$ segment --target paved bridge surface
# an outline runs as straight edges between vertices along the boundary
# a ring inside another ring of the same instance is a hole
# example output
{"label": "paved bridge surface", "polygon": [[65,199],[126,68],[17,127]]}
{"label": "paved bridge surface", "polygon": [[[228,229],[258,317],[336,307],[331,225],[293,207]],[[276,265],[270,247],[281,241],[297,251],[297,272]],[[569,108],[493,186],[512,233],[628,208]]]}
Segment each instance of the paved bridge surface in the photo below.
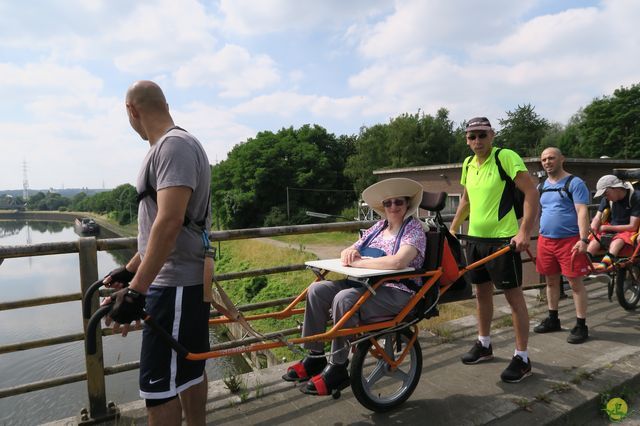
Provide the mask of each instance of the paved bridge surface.
{"label": "paved bridge surface", "polygon": [[[589,295],[589,310],[587,322],[590,329],[590,340],[580,345],[567,344],[566,338],[575,321],[572,297],[561,301],[560,309],[563,331],[544,335],[530,333],[529,350],[533,365],[533,375],[518,384],[504,384],[498,377],[510,360],[514,349],[514,334],[510,326],[495,330],[493,334],[494,360],[473,366],[463,365],[459,357],[470,348],[476,338],[475,319],[469,316],[447,324],[452,333],[452,339],[444,343],[437,337],[421,333],[420,343],[423,351],[423,367],[421,380],[411,398],[397,410],[383,414],[373,413],[359,404],[350,389],[343,391],[341,399],[307,396],[298,391],[300,387],[280,380],[286,366],[257,371],[241,376],[249,392],[242,396],[230,394],[221,381],[210,382],[207,422],[212,425],[368,425],[385,424],[474,425],[539,425],[543,424],[574,425],[609,425],[602,401],[621,394],[629,406],[629,416],[619,424],[640,424],[640,319],[638,313],[625,311],[614,301],[608,302],[605,283],[593,282],[588,285]],[[122,414],[117,424],[146,424],[143,401],[119,405]],[[538,290],[526,291],[531,317],[531,328],[546,315],[546,306],[538,301]],[[495,296],[495,318],[509,312],[503,296]],[[53,424],[72,424],[76,419],[64,419]]]}

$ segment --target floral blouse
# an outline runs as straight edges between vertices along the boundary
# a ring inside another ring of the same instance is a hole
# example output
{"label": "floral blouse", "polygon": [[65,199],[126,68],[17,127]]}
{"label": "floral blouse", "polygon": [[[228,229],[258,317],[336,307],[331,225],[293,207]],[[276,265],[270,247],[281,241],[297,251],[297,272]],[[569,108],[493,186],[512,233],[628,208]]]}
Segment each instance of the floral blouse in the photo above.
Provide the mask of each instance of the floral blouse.
{"label": "floral blouse", "polygon": [[[422,267],[424,262],[426,245],[426,236],[420,221],[414,217],[405,226],[404,231],[401,236],[400,247],[404,245],[410,245],[416,248],[418,253],[408,266],[418,269]],[[383,250],[388,255],[393,255],[393,249],[398,236],[388,238],[384,236],[384,232],[380,232],[368,245],[368,247],[377,248]],[[371,233],[375,232],[383,227],[385,221],[381,220],[366,231],[358,241],[352,246],[360,251],[364,242]],[[385,282],[384,286],[396,288],[413,294],[413,291],[403,284],[398,282]],[[411,278],[418,285],[422,285],[421,278]]]}

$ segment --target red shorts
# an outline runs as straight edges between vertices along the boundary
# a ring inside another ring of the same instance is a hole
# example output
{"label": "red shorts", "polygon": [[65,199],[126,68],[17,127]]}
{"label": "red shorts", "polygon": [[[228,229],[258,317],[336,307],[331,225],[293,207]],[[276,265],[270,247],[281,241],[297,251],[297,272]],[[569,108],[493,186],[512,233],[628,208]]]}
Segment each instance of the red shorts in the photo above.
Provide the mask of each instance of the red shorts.
{"label": "red shorts", "polygon": [[579,240],[579,236],[555,239],[556,238],[547,238],[539,235],[537,244],[536,263],[536,269],[539,274],[546,275],[554,275],[561,274],[568,278],[580,277],[589,274],[589,261],[585,254],[576,253],[572,266],[571,258],[573,253],[572,249]]}
{"label": "red shorts", "polygon": [[[627,245],[632,246],[634,245],[631,239],[632,236],[635,235],[635,232],[629,231],[625,231],[617,233],[611,238],[611,242],[617,239],[622,239],[625,243]],[[598,234],[597,232],[598,239],[600,239],[603,233],[599,232]],[[590,240],[594,239],[592,234],[589,237]]]}

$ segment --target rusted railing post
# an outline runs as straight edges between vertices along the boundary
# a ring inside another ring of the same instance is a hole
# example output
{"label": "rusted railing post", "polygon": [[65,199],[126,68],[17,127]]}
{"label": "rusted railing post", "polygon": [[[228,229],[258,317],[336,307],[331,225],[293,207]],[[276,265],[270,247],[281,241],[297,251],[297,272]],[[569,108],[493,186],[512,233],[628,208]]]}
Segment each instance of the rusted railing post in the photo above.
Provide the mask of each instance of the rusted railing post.
{"label": "rusted railing post", "polygon": [[[96,336],[96,353],[92,355],[88,355],[85,348],[85,357],[87,377],[87,387],[89,403],[89,411],[83,410],[80,415],[80,421],[88,421],[91,419],[102,419],[110,415],[106,400],[106,391],[104,369],[104,363],[102,345],[102,329],[99,325],[95,330]],[[78,240],[80,277],[81,289],[83,295],[89,286],[98,279],[97,258],[97,245],[95,237],[83,237]],[[95,291],[91,306],[91,312],[93,312],[98,308],[99,300],[98,292]],[[83,318],[83,326],[86,336],[88,320]]]}

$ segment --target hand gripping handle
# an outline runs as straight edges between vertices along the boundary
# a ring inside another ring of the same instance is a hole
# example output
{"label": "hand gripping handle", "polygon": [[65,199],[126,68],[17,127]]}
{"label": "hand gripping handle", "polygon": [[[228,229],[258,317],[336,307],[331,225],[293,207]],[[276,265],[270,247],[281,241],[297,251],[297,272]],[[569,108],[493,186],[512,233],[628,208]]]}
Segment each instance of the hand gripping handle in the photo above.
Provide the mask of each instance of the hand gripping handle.
{"label": "hand gripping handle", "polygon": [[[110,302],[110,304],[100,307],[91,317],[87,326],[87,330],[85,338],[86,349],[87,355],[94,355],[96,352],[96,330],[101,320],[110,313],[113,305]],[[182,358],[186,358],[189,352],[184,346],[177,341],[165,330],[158,325],[148,313],[144,312],[142,318],[147,326],[149,326],[155,333]]]}

